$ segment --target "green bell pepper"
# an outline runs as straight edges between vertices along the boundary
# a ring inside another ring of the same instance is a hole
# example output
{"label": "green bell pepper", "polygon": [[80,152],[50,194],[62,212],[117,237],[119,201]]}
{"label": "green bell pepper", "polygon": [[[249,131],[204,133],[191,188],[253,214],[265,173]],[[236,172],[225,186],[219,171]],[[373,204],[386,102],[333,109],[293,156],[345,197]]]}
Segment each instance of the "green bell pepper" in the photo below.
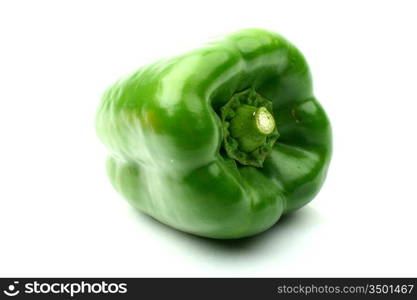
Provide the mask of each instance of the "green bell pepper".
{"label": "green bell pepper", "polygon": [[105,92],[97,114],[96,127],[99,136],[110,152],[107,164],[109,177],[115,189],[137,209],[174,228],[200,236],[222,239],[232,239],[254,235],[266,230],[276,223],[282,215],[303,207],[316,195],[324,182],[331,156],[331,126],[324,111],[313,95],[310,70],[302,54],[284,38],[274,33],[259,29],[245,29],[209,43],[186,54],[152,63],[117,82]]}

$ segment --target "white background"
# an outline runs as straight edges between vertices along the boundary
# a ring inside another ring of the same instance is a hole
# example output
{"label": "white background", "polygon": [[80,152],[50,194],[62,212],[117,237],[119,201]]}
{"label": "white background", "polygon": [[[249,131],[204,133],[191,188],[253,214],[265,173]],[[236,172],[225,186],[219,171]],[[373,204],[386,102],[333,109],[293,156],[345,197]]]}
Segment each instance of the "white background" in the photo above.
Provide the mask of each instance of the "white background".
{"label": "white background", "polygon": [[[417,7],[412,1],[154,1],[2,1],[0,11],[0,276],[417,276],[416,242],[417,214],[416,178],[417,160]],[[106,176],[104,165],[106,150],[96,137],[94,129],[95,111],[103,90],[119,77],[152,60],[199,44],[206,39],[246,27],[260,27],[279,32],[295,44],[306,56],[313,73],[315,92],[331,119],[334,133],[334,153],[327,181],[315,200],[268,231],[254,238],[235,241],[217,241],[199,238],[173,230],[133,210],[112,188]]]}

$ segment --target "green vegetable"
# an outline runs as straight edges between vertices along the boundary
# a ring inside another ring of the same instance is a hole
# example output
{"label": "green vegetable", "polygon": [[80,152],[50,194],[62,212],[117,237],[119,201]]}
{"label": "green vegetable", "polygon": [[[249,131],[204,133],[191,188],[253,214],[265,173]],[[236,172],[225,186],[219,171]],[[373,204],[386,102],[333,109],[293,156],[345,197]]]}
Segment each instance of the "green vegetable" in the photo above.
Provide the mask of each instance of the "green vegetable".
{"label": "green vegetable", "polygon": [[223,239],[241,238],[259,233],[274,225],[282,215],[302,207],[316,195],[324,182],[331,155],[331,127],[324,111],[313,95],[311,77],[306,61],[300,52],[284,38],[274,33],[258,29],[246,29],[207,44],[189,53],[153,63],[118,81],[105,92],[97,116],[97,133],[110,152],[107,166],[110,179],[114,187],[137,209],[177,229],[200,236]]}

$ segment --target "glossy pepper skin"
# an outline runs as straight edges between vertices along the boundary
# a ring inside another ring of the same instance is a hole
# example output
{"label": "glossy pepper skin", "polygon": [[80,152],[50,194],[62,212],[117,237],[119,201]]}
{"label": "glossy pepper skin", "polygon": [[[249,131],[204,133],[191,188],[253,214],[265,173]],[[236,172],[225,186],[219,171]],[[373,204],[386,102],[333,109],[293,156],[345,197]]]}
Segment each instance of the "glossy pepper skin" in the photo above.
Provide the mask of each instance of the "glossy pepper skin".
{"label": "glossy pepper skin", "polygon": [[[109,177],[115,189],[137,209],[174,228],[200,236],[222,239],[231,239],[251,236],[266,230],[276,223],[282,215],[300,208],[314,198],[324,182],[331,157],[331,126],[324,111],[313,95],[311,76],[307,63],[301,53],[280,35],[262,29],[245,29],[211,42],[186,54],[159,61],[141,68],[136,72],[118,81],[105,92],[97,114],[96,126],[99,137],[110,151],[107,166]],[[271,127],[260,133],[252,130],[255,114],[265,112],[264,116],[256,120]]]}

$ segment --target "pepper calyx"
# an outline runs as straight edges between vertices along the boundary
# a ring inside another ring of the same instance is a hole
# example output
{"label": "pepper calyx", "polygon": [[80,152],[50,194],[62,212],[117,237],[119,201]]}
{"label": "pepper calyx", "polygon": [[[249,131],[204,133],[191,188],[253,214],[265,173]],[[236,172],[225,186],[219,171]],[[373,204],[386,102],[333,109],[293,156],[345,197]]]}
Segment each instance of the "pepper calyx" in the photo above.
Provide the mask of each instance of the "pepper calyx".
{"label": "pepper calyx", "polygon": [[272,113],[272,102],[258,94],[253,87],[248,89],[234,94],[230,100],[221,108],[220,113],[222,122],[223,136],[222,148],[225,155],[243,165],[258,167],[262,167],[265,160],[272,150],[273,146],[279,137],[278,131],[274,117]]}

